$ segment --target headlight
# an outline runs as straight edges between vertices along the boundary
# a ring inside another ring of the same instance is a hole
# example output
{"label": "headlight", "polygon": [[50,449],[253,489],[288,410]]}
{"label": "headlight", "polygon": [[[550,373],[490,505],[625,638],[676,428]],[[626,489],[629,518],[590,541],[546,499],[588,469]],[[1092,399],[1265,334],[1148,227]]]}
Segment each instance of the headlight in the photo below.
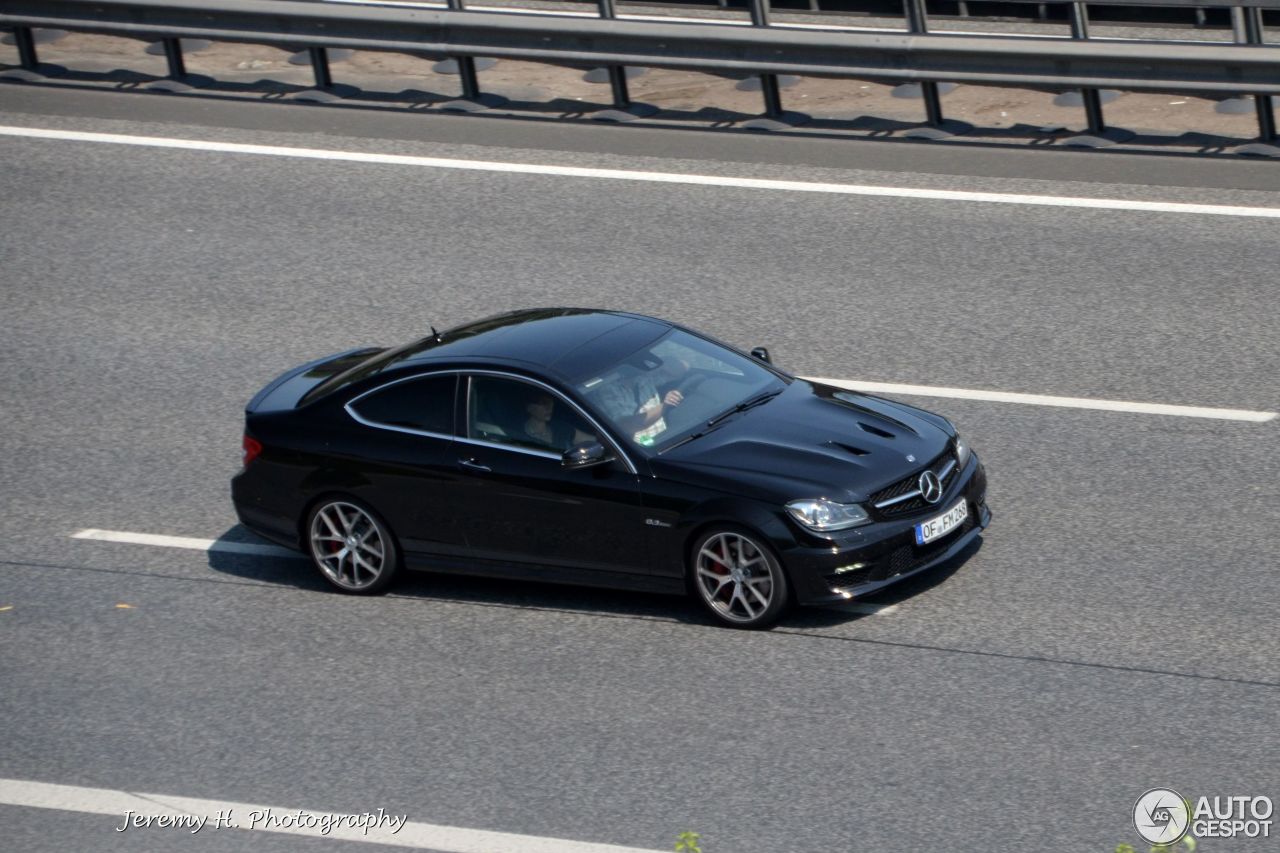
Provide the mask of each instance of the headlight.
{"label": "headlight", "polygon": [[859,504],[842,504],[823,499],[802,499],[789,502],[786,507],[792,517],[805,526],[815,531],[826,532],[850,528],[870,521],[868,514]]}
{"label": "headlight", "polygon": [[958,468],[963,469],[969,459],[971,452],[970,446],[962,437],[957,434],[955,441],[955,449],[957,457]]}

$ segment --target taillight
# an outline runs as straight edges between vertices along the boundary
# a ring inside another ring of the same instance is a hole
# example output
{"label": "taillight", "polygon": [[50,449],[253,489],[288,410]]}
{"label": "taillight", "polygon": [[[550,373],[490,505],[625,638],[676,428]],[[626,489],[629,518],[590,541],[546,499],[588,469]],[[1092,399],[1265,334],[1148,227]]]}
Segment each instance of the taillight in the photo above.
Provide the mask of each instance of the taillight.
{"label": "taillight", "polygon": [[258,441],[246,434],[243,438],[243,465],[247,467],[262,451],[262,444]]}

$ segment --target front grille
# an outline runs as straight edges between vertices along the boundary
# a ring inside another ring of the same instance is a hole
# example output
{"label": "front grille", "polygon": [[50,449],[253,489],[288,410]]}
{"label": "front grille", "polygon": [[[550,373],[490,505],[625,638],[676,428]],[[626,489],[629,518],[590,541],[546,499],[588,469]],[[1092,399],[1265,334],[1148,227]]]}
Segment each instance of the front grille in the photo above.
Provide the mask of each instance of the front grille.
{"label": "front grille", "polygon": [[[918,480],[924,470],[932,470],[939,475],[944,493],[959,474],[960,468],[952,451],[949,449],[923,469],[918,471],[873,494],[869,502],[882,517],[890,518],[906,515],[933,506],[927,503],[918,494]],[[899,499],[912,493],[917,494],[904,500]],[[941,473],[947,468],[945,476]]]}
{"label": "front grille", "polygon": [[936,559],[950,547],[956,539],[971,531],[976,524],[972,510],[958,529],[949,532],[939,540],[934,541],[922,546],[912,544],[903,546],[894,550],[882,565],[882,576],[873,579],[880,580],[895,577],[912,571]]}
{"label": "front grille", "polygon": [[922,546],[913,544],[902,545],[881,558],[872,566],[844,573],[826,575],[825,579],[832,590],[849,589],[868,582],[884,581],[915,570],[935,560],[959,538],[971,531],[976,525],[976,514],[971,504],[969,514],[960,526],[939,539]]}

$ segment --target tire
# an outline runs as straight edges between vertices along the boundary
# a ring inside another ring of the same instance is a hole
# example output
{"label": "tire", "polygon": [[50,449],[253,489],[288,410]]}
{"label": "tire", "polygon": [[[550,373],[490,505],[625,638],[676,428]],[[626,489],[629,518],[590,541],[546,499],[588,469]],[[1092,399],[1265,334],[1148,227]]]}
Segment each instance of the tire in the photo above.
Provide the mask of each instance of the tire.
{"label": "tire", "polygon": [[790,594],[788,581],[779,561],[762,537],[743,528],[725,525],[707,529],[694,541],[690,554],[689,575],[692,594],[719,624],[744,629],[764,629],[776,622],[786,607]]}
{"label": "tire", "polygon": [[398,572],[400,555],[393,535],[381,518],[367,505],[349,497],[331,497],[317,502],[308,513],[305,528],[307,551],[320,574],[335,588],[347,594],[369,595],[381,593],[389,587]]}

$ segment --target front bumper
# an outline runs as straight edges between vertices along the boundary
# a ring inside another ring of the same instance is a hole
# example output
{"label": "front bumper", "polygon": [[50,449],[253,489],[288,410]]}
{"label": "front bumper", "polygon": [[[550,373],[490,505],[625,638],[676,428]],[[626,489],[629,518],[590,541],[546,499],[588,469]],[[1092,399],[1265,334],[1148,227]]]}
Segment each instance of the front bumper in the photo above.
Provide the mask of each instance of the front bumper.
{"label": "front bumper", "polygon": [[[987,484],[985,470],[975,453],[939,502],[928,509],[903,518],[875,522],[838,534],[830,539],[811,538],[809,542],[798,541],[780,552],[800,605],[818,605],[844,602],[862,597],[938,566],[960,553],[988,527],[992,515],[986,503]],[[941,538],[924,545],[915,545],[914,526],[953,505],[962,498],[969,503],[969,515],[961,525]]]}

